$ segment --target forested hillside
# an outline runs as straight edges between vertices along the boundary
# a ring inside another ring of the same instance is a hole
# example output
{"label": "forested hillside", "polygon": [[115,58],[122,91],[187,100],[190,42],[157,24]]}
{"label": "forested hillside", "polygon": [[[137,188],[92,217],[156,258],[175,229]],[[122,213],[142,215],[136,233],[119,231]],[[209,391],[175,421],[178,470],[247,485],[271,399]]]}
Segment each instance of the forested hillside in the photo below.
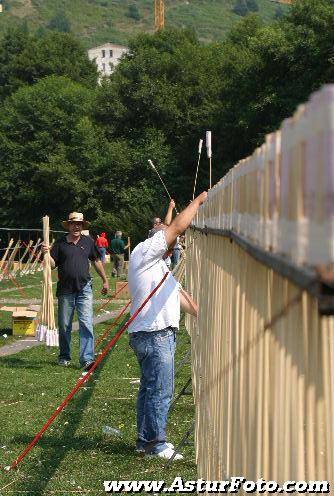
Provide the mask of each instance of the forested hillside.
{"label": "forested hillside", "polygon": [[[152,32],[154,27],[153,12],[153,0],[3,0],[4,8],[4,13],[0,15],[0,32],[7,26],[11,26],[25,21],[31,30],[41,30],[49,27],[65,31],[70,31],[79,36],[85,47],[91,47],[109,41],[119,43],[127,43],[130,37],[141,32]],[[190,28],[194,30],[201,41],[210,41],[222,39],[231,25],[247,12],[257,12],[265,21],[269,21],[280,11],[275,3],[270,0],[165,0],[166,11],[165,15],[166,27],[185,28]]]}
{"label": "forested hillside", "polygon": [[[307,100],[311,92],[325,83],[334,82],[334,2],[330,0],[297,0],[288,15],[270,24],[265,24],[255,15],[246,16],[230,30],[223,42],[202,44],[190,30],[167,30],[154,34],[142,34],[129,41],[130,52],[120,63],[110,78],[97,85],[96,67],[88,59],[85,50],[72,34],[49,31],[39,35],[31,34],[24,28],[9,30],[0,43],[0,225],[30,227],[38,226],[42,215],[49,213],[55,228],[69,211],[83,211],[92,222],[92,229],[121,229],[139,240],[147,231],[152,214],[163,215],[169,199],[146,161],[150,158],[156,163],[180,209],[188,203],[192,196],[197,158],[198,141],[209,128],[213,133],[213,181],[218,181],[235,162],[249,154],[263,142],[265,134],[279,127],[282,120],[292,114],[297,105]],[[208,161],[204,156],[199,169],[198,191],[208,187]]]}

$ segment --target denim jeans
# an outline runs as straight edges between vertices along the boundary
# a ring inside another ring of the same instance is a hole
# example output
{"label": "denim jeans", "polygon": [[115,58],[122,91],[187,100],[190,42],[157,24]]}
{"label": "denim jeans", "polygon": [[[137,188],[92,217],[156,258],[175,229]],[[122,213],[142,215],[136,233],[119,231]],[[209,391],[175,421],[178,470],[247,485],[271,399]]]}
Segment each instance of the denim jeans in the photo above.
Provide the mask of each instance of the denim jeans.
{"label": "denim jeans", "polygon": [[180,256],[180,249],[178,248],[174,248],[171,256],[171,260],[172,266],[173,268],[178,264]]}
{"label": "denim jeans", "polygon": [[150,453],[158,453],[166,448],[166,429],[167,417],[174,390],[174,363],[175,341],[175,331],[170,327],[163,330],[151,332],[137,332],[130,334],[130,345],[137,357],[139,363],[141,375],[137,403],[137,449],[144,449]]}
{"label": "denim jeans", "polygon": [[90,280],[80,292],[61,295],[58,296],[58,316],[59,338],[59,359],[71,360],[70,350],[72,326],[74,311],[76,308],[79,324],[79,338],[80,342],[79,349],[79,361],[82,366],[88,361],[94,360],[94,346],[93,323],[93,301],[92,284]]}
{"label": "denim jeans", "polygon": [[105,264],[106,258],[106,248],[102,247],[98,247],[98,250],[100,254],[101,261],[104,265]]}

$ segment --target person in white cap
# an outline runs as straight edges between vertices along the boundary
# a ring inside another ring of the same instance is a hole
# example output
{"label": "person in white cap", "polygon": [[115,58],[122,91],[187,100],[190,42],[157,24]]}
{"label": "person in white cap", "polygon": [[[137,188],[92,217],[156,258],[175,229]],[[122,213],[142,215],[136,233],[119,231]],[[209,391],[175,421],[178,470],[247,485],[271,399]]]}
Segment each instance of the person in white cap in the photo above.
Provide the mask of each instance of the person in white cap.
{"label": "person in white cap", "polygon": [[[52,268],[58,267],[57,298],[58,302],[59,350],[58,364],[62,366],[69,366],[71,359],[71,337],[73,316],[76,308],[79,325],[79,336],[80,340],[79,353],[80,364],[87,372],[94,363],[93,305],[92,281],[89,270],[89,262],[91,261],[102,280],[102,294],[107,294],[109,286],[100,255],[91,237],[83,235],[82,231],[88,227],[88,222],[84,220],[83,213],[73,212],[69,214],[68,220],[62,222],[63,226],[70,232],[55,242],[50,252]],[[43,245],[43,253],[50,249],[47,245]]]}
{"label": "person in white cap", "polygon": [[[175,454],[172,444],[166,442],[166,426],[168,413],[173,394],[174,374],[175,333],[179,326],[180,314],[180,308],[193,315],[197,316],[197,306],[189,294],[184,291],[170,273],[162,285],[129,326],[128,330],[130,338],[129,342],[136,355],[140,369],[140,385],[137,401],[137,434],[136,449],[148,455],[168,459],[175,455],[174,460],[179,460],[183,458],[181,454]],[[131,254],[129,265],[129,288],[132,302],[130,311],[131,316],[157,285],[165,274],[169,271],[164,260],[173,247],[178,236],[187,229],[201,204],[206,200],[207,193],[203,192],[167,226],[163,224],[156,226],[148,239],[138,244]]]}

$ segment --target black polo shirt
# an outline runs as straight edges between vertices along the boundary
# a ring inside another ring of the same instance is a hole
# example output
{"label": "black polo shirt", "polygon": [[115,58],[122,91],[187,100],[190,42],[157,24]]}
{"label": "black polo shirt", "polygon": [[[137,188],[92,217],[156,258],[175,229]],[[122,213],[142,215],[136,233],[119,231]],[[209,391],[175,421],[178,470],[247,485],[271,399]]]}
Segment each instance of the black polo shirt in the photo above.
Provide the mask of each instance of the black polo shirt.
{"label": "black polo shirt", "polygon": [[100,255],[92,239],[88,236],[82,235],[76,245],[72,242],[68,242],[66,236],[61,238],[55,242],[50,252],[51,256],[55,262],[58,271],[57,296],[64,294],[69,294],[81,291],[91,278],[89,271],[89,260],[92,261],[100,260]]}

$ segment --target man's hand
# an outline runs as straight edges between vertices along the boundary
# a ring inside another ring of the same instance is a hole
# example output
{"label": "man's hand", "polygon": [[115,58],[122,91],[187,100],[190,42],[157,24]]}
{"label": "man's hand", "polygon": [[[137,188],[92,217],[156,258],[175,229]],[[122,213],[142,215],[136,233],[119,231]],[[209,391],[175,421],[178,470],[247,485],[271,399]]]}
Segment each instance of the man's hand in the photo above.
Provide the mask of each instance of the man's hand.
{"label": "man's hand", "polygon": [[[45,243],[42,243],[41,247],[41,251],[42,251],[44,257],[48,252],[50,254],[50,246]],[[50,261],[51,269],[54,269],[55,267],[55,262],[51,256],[51,254],[50,256]]]}
{"label": "man's hand", "polygon": [[50,246],[44,243],[42,243],[41,250],[43,254],[45,254],[50,251]]}
{"label": "man's hand", "polygon": [[334,284],[334,268],[332,263],[331,263],[327,265],[321,264],[319,264],[315,266],[315,270],[318,276],[322,282],[328,285],[333,286]]}
{"label": "man's hand", "polygon": [[171,224],[172,220],[173,211],[175,207],[175,201],[172,199],[171,199],[169,204],[167,212],[164,220],[164,224],[167,226],[169,226]]}
{"label": "man's hand", "polygon": [[102,295],[106,295],[108,293],[109,289],[109,283],[107,279],[106,281],[104,281],[102,286],[101,293]]}
{"label": "man's hand", "polygon": [[202,192],[198,197],[196,197],[194,201],[197,201],[199,204],[200,205],[206,200],[208,195],[207,191]]}

